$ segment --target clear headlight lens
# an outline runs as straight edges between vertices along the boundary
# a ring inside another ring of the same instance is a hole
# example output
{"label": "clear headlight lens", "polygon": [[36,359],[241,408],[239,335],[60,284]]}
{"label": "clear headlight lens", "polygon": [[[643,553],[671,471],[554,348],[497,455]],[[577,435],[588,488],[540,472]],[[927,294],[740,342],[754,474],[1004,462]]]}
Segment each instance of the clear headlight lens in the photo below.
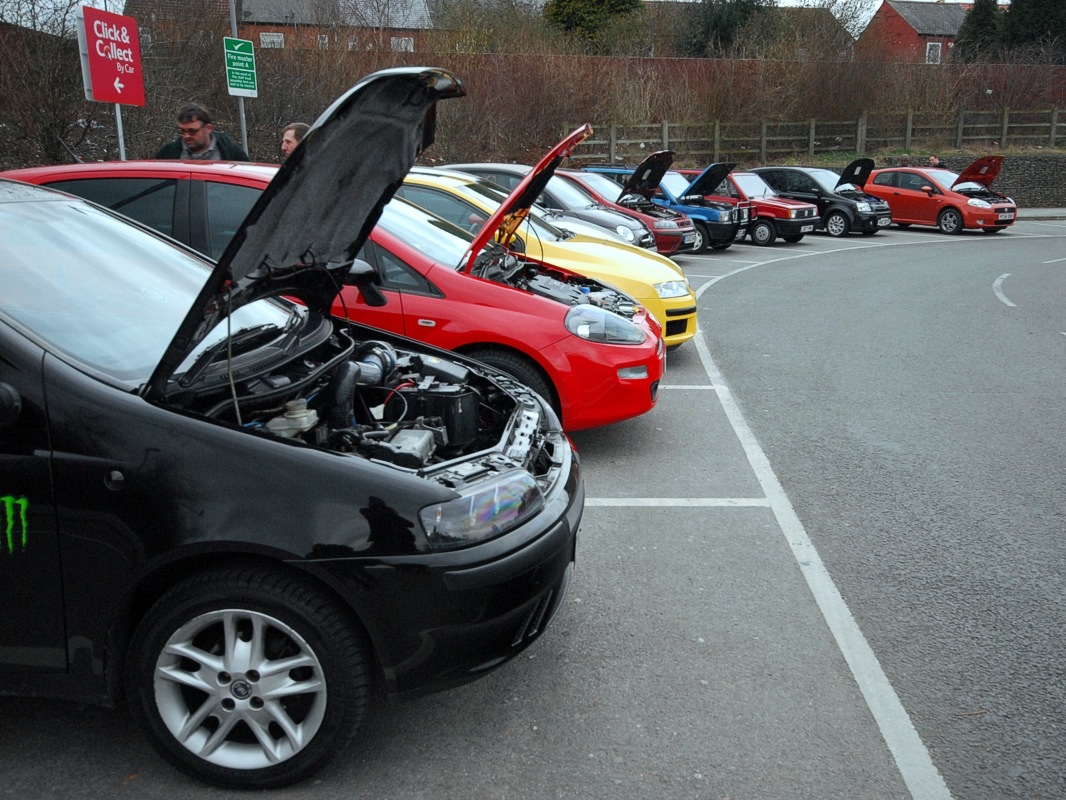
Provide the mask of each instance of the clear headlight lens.
{"label": "clear headlight lens", "polygon": [[788,211],[788,216],[791,220],[791,218],[796,218],[798,213],[797,209],[791,207]]}
{"label": "clear headlight lens", "polygon": [[861,212],[866,213],[871,212],[872,208],[868,202],[857,202],[857,210]]}
{"label": "clear headlight lens", "polygon": [[658,229],[677,229],[679,226],[674,220],[658,219],[654,221],[654,227]]}
{"label": "clear headlight lens", "polygon": [[686,296],[690,293],[690,289],[687,283],[682,280],[673,280],[654,284],[653,287],[656,291],[658,296],[663,299]]}
{"label": "clear headlight lens", "polygon": [[566,315],[564,322],[567,329],[573,334],[586,340],[612,344],[632,345],[644,343],[646,336],[644,331],[629,320],[597,306],[582,304],[570,308]]}
{"label": "clear headlight lens", "polygon": [[990,209],[992,207],[990,203],[984,200],[976,198],[969,199],[967,204],[974,207],[986,209]]}
{"label": "clear headlight lens", "polygon": [[419,518],[431,546],[442,549],[460,547],[499,536],[517,527],[540,512],[544,505],[544,498],[538,485],[528,471],[515,470],[502,473],[490,482],[480,485],[452,500],[420,509]]}
{"label": "clear headlight lens", "polygon": [[635,241],[636,238],[633,230],[626,226],[622,225],[618,225],[615,230],[622,238],[631,243]]}

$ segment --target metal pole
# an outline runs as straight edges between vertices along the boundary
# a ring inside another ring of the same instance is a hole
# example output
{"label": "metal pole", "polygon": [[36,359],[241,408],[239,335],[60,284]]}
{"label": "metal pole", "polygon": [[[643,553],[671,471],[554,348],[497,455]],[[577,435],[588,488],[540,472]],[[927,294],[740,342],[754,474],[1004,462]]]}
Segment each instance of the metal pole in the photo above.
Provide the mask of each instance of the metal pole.
{"label": "metal pole", "polygon": [[126,160],[124,141],[124,136],[122,122],[121,105],[117,103],[114,106],[116,125],[116,132],[118,140],[119,159],[123,161]]}
{"label": "metal pole", "polygon": [[[248,153],[247,125],[246,120],[244,98],[243,96],[238,96],[239,117],[241,132],[241,140],[244,151]],[[235,0],[229,0],[229,8],[231,28],[231,34],[233,38],[238,38],[238,32],[235,5]]]}

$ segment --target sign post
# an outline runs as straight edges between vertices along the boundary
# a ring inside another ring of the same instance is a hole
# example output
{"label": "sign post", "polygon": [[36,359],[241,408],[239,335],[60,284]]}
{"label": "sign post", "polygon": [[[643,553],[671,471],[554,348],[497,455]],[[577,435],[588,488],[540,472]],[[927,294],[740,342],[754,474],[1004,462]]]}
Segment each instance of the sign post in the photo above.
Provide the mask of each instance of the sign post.
{"label": "sign post", "polygon": [[86,98],[91,101],[114,103],[120,158],[126,160],[121,119],[121,104],[145,106],[145,98],[137,24],[135,19],[88,6],[82,6],[77,9],[76,18],[83,80]]}
{"label": "sign post", "polygon": [[224,37],[224,44],[228,91],[230,95],[253,98],[258,97],[254,50],[252,41],[228,37]]}

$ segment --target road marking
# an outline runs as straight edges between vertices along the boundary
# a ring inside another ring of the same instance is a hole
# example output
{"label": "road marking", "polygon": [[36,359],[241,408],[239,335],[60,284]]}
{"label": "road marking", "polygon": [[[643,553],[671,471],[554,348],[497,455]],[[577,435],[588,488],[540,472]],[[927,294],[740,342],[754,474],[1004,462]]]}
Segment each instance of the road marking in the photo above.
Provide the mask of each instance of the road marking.
{"label": "road marking", "polygon": [[694,390],[703,390],[716,391],[717,387],[710,385],[698,384],[700,385],[686,384],[660,384],[660,389],[671,389]]}
{"label": "road marking", "polygon": [[1051,264],[1066,261],[1066,258],[1062,258],[1060,259],[1056,259],[1049,261],[1042,262],[1042,264]]}
{"label": "road marking", "polygon": [[586,505],[597,507],[754,507],[770,507],[770,501],[766,498],[666,498],[656,497],[654,498],[586,498]]}
{"label": "road marking", "polygon": [[1006,297],[1002,290],[1003,281],[1008,277],[1011,277],[1009,272],[998,277],[993,284],[993,291],[996,296],[1001,302],[1010,307],[1015,307],[1017,306]]}
{"label": "road marking", "polygon": [[[951,800],[950,792],[877,658],[824,565],[769,462],[711,356],[700,330],[693,340],[707,376],[717,391],[719,401],[745,453],[780,528],[838,646],[860,690],[904,781],[914,800]],[[702,285],[696,294],[698,298],[718,280]]]}

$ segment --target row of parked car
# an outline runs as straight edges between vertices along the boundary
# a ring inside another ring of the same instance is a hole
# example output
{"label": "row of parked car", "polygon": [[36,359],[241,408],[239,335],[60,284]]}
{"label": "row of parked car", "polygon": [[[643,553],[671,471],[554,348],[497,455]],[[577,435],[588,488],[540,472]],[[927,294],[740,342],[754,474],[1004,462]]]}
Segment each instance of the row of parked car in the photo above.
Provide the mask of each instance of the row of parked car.
{"label": "row of parked car", "polygon": [[[557,168],[591,132],[587,125],[565,138],[532,167],[493,171],[414,168],[417,155],[434,140],[435,103],[464,95],[461,80],[444,69],[402,68],[370,75],[326,110],[283,165],[186,161],[78,164],[17,171],[0,176],[0,246],[4,255],[0,317],[0,603],[10,611],[0,629],[0,691],[109,703],[125,700],[162,754],[180,767],[216,784],[259,790],[302,780],[343,749],[360,725],[374,687],[399,696],[467,682],[506,662],[539,636],[560,607],[572,572],[585,497],[580,464],[564,432],[644,414],[655,405],[668,349],[683,346],[697,333],[696,299],[681,268],[663,253],[725,248],[745,235],[767,244],[758,222],[768,218],[746,173],[704,171],[681,185],[663,154],[633,170]],[[565,190],[580,186],[630,222],[559,213]],[[816,212],[789,211],[773,235],[795,240],[820,224]],[[671,196],[698,212],[669,208]]]}

